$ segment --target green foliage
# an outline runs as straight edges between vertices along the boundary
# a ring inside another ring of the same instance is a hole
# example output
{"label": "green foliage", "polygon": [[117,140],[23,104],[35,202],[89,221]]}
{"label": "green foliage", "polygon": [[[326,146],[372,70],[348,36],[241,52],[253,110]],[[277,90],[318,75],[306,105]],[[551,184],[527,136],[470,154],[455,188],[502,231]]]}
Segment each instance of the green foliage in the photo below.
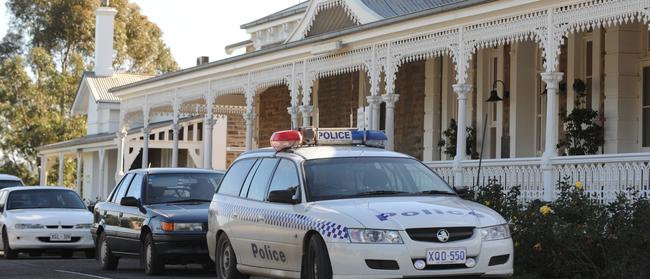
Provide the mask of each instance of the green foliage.
{"label": "green foliage", "polygon": [[[71,115],[70,111],[82,74],[93,67],[95,18],[95,10],[99,5],[99,0],[8,0],[6,6],[11,17],[8,33],[0,43],[0,155],[0,171],[16,175],[29,184],[37,184],[35,177],[38,171],[37,147],[78,137],[85,135],[85,118]],[[178,67],[169,50],[162,40],[162,33],[158,27],[141,14],[138,6],[125,0],[113,0],[110,4],[117,9],[114,47],[116,54],[113,67],[118,71],[127,71],[137,73],[158,74],[176,70]],[[75,160],[66,160],[64,185],[74,185]],[[55,170],[48,181],[58,181]]]}
{"label": "green foliage", "polygon": [[628,199],[622,193],[615,202],[607,205],[602,204],[585,193],[581,184],[569,184],[566,179],[558,185],[560,194],[554,202],[534,201],[522,208],[516,204],[520,189],[514,188],[504,195],[502,186],[496,181],[490,181],[489,185],[478,189],[466,197],[493,208],[511,222],[512,233],[515,246],[515,278],[622,278],[650,278],[650,269],[646,263],[650,246],[650,201],[645,198]]}
{"label": "green foliage", "polygon": [[566,137],[559,142],[557,148],[564,150],[565,155],[589,155],[596,154],[604,143],[604,130],[601,124],[599,124],[599,112],[586,106],[585,96],[586,85],[582,80],[576,79],[574,83],[573,88],[576,93],[576,102],[575,107],[569,115],[563,116],[562,120],[566,128]]}
{"label": "green foliage", "polygon": [[[451,119],[449,126],[443,133],[443,138],[439,141],[438,146],[441,147],[443,152],[452,158],[456,156],[457,132],[458,128],[457,123],[455,119]],[[466,127],[466,154],[473,159],[478,159],[478,154],[476,151],[476,132],[475,128],[471,127]]]}

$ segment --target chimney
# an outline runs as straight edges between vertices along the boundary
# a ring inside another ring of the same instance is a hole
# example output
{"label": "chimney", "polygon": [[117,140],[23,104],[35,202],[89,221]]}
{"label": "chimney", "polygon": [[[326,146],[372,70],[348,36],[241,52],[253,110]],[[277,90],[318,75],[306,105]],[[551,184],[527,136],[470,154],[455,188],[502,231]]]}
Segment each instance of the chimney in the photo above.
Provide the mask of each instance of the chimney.
{"label": "chimney", "polygon": [[209,57],[207,56],[201,56],[196,59],[196,65],[199,66],[204,64],[208,64],[209,62]]}
{"label": "chimney", "polygon": [[102,0],[102,5],[96,9],[96,15],[95,46],[95,61],[94,72],[96,76],[112,76],[113,72],[112,64],[113,60],[113,44],[114,22],[114,18],[117,12],[116,8],[109,7],[109,0]]}

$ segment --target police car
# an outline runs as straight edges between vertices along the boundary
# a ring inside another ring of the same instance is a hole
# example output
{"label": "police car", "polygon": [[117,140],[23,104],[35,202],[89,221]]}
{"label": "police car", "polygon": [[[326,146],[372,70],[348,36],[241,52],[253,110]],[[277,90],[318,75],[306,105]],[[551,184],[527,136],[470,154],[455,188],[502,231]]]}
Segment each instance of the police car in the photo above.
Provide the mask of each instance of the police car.
{"label": "police car", "polygon": [[227,171],[209,208],[208,248],[220,279],[246,278],[251,275],[285,278],[394,278],[463,275],[475,276],[506,277],[513,273],[513,245],[507,221],[490,208],[460,198],[454,189],[419,161],[409,156],[379,148],[387,138],[382,132],[367,131],[302,129],[304,130],[275,132],[270,140],[273,147],[242,154]]}

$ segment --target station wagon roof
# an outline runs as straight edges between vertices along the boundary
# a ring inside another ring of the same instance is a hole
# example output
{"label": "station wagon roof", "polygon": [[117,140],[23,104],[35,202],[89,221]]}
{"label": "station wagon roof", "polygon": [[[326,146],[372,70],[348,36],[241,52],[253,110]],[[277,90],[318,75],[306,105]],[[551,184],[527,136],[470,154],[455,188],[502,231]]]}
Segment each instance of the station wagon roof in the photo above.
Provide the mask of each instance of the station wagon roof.
{"label": "station wagon roof", "polygon": [[207,169],[189,168],[149,168],[145,169],[137,169],[128,171],[127,173],[138,173],[161,174],[168,174],[189,173],[215,173],[222,174],[225,172],[214,170]]}
{"label": "station wagon roof", "polygon": [[[309,146],[307,147],[303,147],[293,148],[289,151],[283,151],[286,153],[290,153],[298,155],[302,157],[306,160],[320,159],[342,157],[384,157],[407,158],[411,158],[410,156],[403,154],[382,149],[360,146]],[[241,155],[240,158],[273,157],[276,151],[271,148],[264,148],[258,150],[247,152]]]}

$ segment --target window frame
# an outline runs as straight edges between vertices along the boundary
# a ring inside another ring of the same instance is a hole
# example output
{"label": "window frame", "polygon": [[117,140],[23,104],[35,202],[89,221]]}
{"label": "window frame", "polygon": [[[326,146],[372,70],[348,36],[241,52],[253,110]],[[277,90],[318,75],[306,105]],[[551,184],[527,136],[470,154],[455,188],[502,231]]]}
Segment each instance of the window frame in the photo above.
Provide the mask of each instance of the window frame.
{"label": "window frame", "polygon": [[[230,197],[235,197],[239,198],[242,190],[243,189],[248,177],[255,166],[259,158],[254,157],[252,158],[246,158],[238,160],[237,160],[230,166],[226,172],[222,177],[216,190],[215,191],[216,194],[222,195]],[[245,176],[241,186],[239,190],[239,194],[235,195],[222,193],[220,191],[223,185],[223,183],[225,179],[232,170],[235,165],[242,162],[249,160],[253,161]]]}
{"label": "window frame", "polygon": [[[107,202],[115,203],[113,200],[113,199],[123,184],[126,180],[129,175],[133,175],[134,177],[134,173],[126,173],[118,183],[116,187],[113,189],[111,193],[108,197],[106,201]],[[129,183],[130,185],[130,180]],[[127,190],[128,192],[128,189]]]}
{"label": "window frame", "polygon": [[[650,105],[646,106],[644,103],[645,93],[644,86],[645,82],[644,77],[645,79],[645,72],[646,70],[650,71],[650,61],[643,61],[640,66],[641,78],[640,94],[639,119],[640,119],[639,124],[639,135],[638,144],[641,151],[646,152],[650,152],[650,146],[644,146],[644,129],[650,129],[650,123],[644,123],[643,114],[645,110],[650,110]],[[650,98],[650,88],[648,88],[648,98]]]}
{"label": "window frame", "polygon": [[[126,175],[125,176],[118,186],[118,187],[115,188],[115,192],[111,195],[111,201],[109,202],[119,205],[121,200],[113,200],[118,196],[116,196],[119,192],[119,191],[122,187],[126,187],[125,192],[124,190],[124,194],[125,196],[128,191],[128,189],[133,179],[136,175],[136,173],[130,173]],[[123,180],[125,179],[130,175],[131,175],[131,179],[128,182],[128,184],[124,184],[121,182],[127,182]]]}
{"label": "window frame", "polygon": [[[271,181],[280,162],[282,158],[276,157],[265,157],[263,158],[258,158],[260,159],[260,163],[257,168],[253,177],[250,182],[250,187],[248,187],[248,191],[245,198],[246,199],[250,201],[262,202],[266,202]],[[254,181],[259,169],[264,162],[264,160],[274,160],[276,161],[272,168],[272,169],[264,187],[264,191],[262,195],[261,200],[255,199],[250,198],[249,196],[251,192],[250,191],[251,188],[253,184],[251,183]],[[241,196],[241,191],[240,194]]]}
{"label": "window frame", "polygon": [[[137,199],[142,201],[143,200],[142,197],[144,182],[148,175],[149,174],[143,173],[136,173],[133,178],[130,182],[128,187],[125,193],[124,197],[132,197],[137,198]],[[140,190],[138,194],[138,196],[130,196],[129,193],[133,184],[133,183],[138,175],[142,175],[142,177],[140,181]]]}

